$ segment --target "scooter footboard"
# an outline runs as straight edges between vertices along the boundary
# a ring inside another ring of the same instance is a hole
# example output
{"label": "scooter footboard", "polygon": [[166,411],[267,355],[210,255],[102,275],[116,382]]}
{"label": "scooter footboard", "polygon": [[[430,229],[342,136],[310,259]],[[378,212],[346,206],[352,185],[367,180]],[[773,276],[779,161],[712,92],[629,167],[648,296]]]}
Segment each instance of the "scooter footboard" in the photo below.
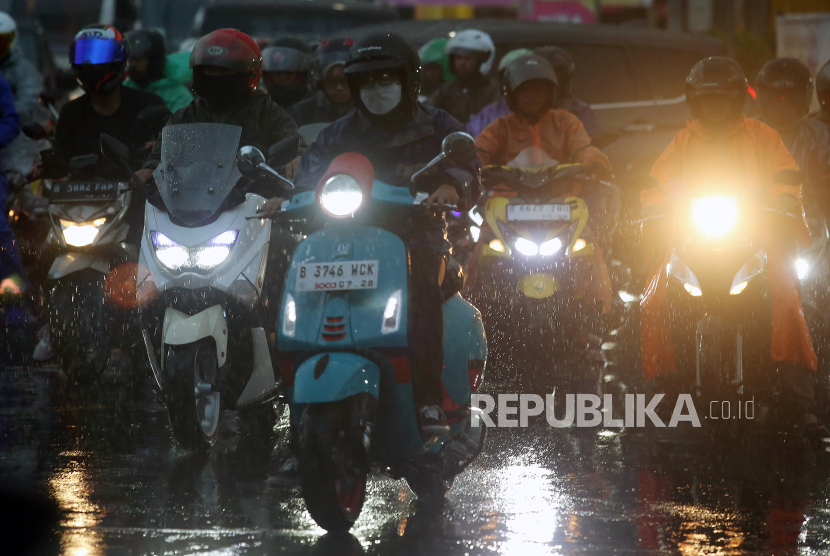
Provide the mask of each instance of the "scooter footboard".
{"label": "scooter footboard", "polygon": [[377,364],[360,355],[348,352],[319,353],[301,363],[295,374],[293,394],[293,402],[298,404],[323,403],[338,401],[360,393],[369,393],[379,400],[380,396],[381,372]]}

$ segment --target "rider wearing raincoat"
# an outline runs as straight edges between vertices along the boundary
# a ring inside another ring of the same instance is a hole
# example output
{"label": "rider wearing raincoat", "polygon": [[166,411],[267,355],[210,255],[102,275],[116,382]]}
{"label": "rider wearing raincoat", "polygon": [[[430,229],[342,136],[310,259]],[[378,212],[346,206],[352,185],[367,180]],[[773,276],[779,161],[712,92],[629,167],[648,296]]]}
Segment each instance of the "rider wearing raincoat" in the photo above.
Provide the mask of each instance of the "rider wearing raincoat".
{"label": "rider wearing raincoat", "polygon": [[[694,117],[676,136],[654,165],[651,176],[659,181],[659,187],[641,191],[641,201],[645,212],[659,212],[683,190],[700,184],[729,181],[760,190],[770,183],[772,175],[783,169],[796,169],[796,164],[777,132],[765,124],[741,115],[747,84],[741,66],[727,57],[712,57],[703,60],[694,67],[686,81],[686,97]],[[789,399],[789,405],[800,415],[807,432],[812,436],[827,433],[818,423],[812,408],[817,362],[801,306],[800,296],[791,258],[795,246],[804,247],[811,243],[810,234],[802,217],[786,239],[771,234],[764,242],[767,255],[767,274],[772,300],[771,360],[778,366],[783,392]],[[667,297],[668,276],[665,269],[670,256],[671,230],[645,227],[643,233],[646,257],[653,266],[641,305],[642,351],[645,379],[668,377],[677,371]],[[767,189],[771,200],[792,214],[803,215],[800,187],[773,184]]]}

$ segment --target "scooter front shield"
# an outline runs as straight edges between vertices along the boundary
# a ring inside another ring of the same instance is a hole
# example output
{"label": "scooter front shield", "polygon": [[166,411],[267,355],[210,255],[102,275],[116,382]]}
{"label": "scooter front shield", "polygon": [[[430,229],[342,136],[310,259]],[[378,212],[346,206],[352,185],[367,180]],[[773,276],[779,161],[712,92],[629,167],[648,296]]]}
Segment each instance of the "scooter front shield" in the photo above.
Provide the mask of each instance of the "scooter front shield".
{"label": "scooter front shield", "polygon": [[296,371],[292,400],[296,404],[322,403],[338,401],[360,393],[368,393],[379,399],[381,371],[375,363],[357,354],[346,352],[334,352],[317,354],[303,362]]}

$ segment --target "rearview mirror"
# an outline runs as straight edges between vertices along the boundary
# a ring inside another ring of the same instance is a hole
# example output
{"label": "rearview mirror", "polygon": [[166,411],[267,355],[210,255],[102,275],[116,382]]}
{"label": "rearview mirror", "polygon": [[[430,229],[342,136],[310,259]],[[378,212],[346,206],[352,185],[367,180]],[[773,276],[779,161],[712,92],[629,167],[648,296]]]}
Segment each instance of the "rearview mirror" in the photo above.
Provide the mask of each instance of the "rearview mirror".
{"label": "rearview mirror", "polygon": [[475,140],[470,134],[463,132],[454,132],[445,137],[442,143],[442,153],[443,157],[456,166],[465,166],[471,164],[475,159],[477,155],[477,149]]}
{"label": "rearview mirror", "polygon": [[105,158],[120,165],[129,160],[130,154],[130,150],[127,146],[108,134],[102,132],[100,140],[101,151]]}
{"label": "rearview mirror", "polygon": [[299,156],[299,149],[302,135],[295,135],[277,142],[269,148],[268,155],[268,165],[278,168],[286,165]]}
{"label": "rearview mirror", "polygon": [[772,183],[777,183],[790,186],[797,186],[802,184],[806,177],[804,173],[797,170],[789,169],[785,169],[775,173],[772,177]]}
{"label": "rearview mirror", "polygon": [[21,128],[21,130],[25,136],[33,140],[40,140],[45,139],[48,135],[47,130],[40,124],[36,122],[29,122],[31,123],[24,124]]}
{"label": "rearview mirror", "polygon": [[237,155],[237,166],[241,173],[246,177],[252,179],[256,179],[260,173],[259,167],[265,164],[265,159],[263,154],[258,148],[251,146],[241,146]]}

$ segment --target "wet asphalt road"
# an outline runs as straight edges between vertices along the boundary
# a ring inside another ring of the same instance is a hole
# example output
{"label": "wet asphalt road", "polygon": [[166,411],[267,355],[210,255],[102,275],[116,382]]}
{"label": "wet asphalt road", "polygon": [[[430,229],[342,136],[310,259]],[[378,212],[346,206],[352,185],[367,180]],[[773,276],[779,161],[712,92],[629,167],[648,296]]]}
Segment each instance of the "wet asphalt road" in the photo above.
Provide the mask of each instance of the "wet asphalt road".
{"label": "wet asphalt road", "polygon": [[199,457],[176,448],[165,413],[146,376],[130,381],[126,375],[110,369],[93,390],[74,391],[56,367],[5,367],[0,374],[0,535],[0,553],[8,540],[32,535],[41,539],[40,553],[92,556],[102,554],[178,554],[441,555],[670,554],[830,554],[830,454],[815,454],[785,436],[752,449],[741,446],[707,447],[679,444],[661,451],[641,435],[584,430],[555,430],[540,421],[528,428],[492,430],[484,454],[456,481],[443,508],[423,506],[402,482],[375,475],[370,481],[368,500],[351,536],[332,537],[316,526],[306,512],[299,490],[281,482],[277,475],[281,454],[278,446],[240,446],[236,414],[225,412],[220,439],[209,457]]}

